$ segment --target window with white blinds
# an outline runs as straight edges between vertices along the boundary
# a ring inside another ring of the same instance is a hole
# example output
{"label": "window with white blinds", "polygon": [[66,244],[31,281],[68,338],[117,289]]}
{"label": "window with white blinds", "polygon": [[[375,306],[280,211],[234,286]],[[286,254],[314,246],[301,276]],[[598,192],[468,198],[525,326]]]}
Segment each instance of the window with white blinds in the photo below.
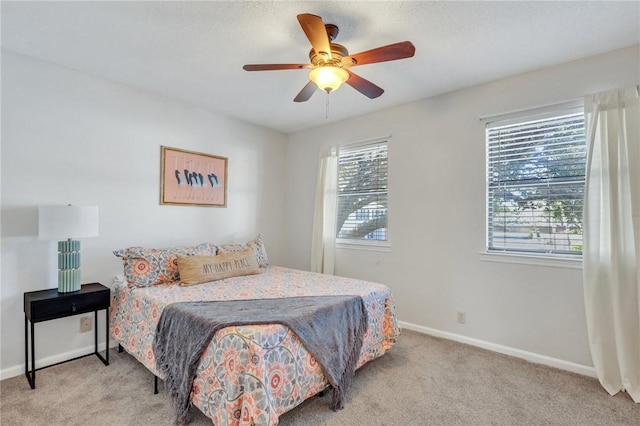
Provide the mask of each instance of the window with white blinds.
{"label": "window with white blinds", "polygon": [[340,147],[338,158],[338,201],[336,222],[337,239],[343,242],[356,241],[373,243],[387,241],[387,220],[388,210],[387,185],[388,169],[387,140],[363,145]]}
{"label": "window with white blinds", "polygon": [[488,124],[486,130],[487,152],[487,207],[488,211],[487,246],[488,251],[532,253],[554,256],[563,255],[582,255],[583,201],[585,184],[586,150],[584,113],[582,108],[572,108],[544,115]]}

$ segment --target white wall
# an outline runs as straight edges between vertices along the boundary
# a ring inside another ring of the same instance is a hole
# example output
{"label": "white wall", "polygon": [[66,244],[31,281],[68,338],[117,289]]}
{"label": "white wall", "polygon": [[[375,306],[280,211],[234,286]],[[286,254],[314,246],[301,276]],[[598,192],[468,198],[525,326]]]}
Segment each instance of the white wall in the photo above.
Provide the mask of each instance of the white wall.
{"label": "white wall", "polygon": [[[284,264],[284,165],[286,136],[282,134],[175,101],[2,50],[2,254],[0,371],[5,377],[23,372],[23,292],[56,287],[55,243],[37,240],[37,205],[99,205],[100,237],[82,240],[83,282],[100,282],[110,287],[114,275],[122,272],[121,260],[112,255],[112,250],[133,245],[159,247],[206,242],[244,242],[263,232],[270,260],[275,264]],[[218,208],[159,205],[160,145],[225,156],[229,159],[228,208]],[[79,333],[79,316],[36,324],[36,359],[39,365],[92,345],[93,333]],[[103,324],[100,324],[100,341],[104,343]]]}
{"label": "white wall", "polygon": [[[485,239],[485,150],[484,125],[478,117],[581,98],[588,93],[638,84],[640,79],[639,46],[630,48],[490,83],[291,135],[287,151],[287,266],[306,269],[309,265],[316,172],[320,149],[323,145],[347,143],[392,134],[389,147],[389,232],[392,252],[338,250],[336,254],[336,273],[385,283],[391,287],[395,296],[399,319],[417,328],[460,336],[585,366],[591,366],[584,314],[581,270],[541,266],[487,262],[481,260]],[[456,311],[466,311],[467,321],[463,326],[456,322]]]}

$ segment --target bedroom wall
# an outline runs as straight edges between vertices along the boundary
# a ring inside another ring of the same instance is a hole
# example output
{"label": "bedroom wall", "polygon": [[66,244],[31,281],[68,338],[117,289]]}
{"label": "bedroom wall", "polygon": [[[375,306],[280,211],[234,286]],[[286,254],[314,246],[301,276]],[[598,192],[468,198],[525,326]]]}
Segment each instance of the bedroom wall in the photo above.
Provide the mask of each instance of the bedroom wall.
{"label": "bedroom wall", "polygon": [[[278,264],[284,263],[284,164],[286,141],[285,135],[169,99],[2,50],[2,252],[0,373],[5,377],[23,373],[23,292],[57,287],[55,243],[37,239],[37,205],[99,205],[100,236],[82,240],[83,282],[100,282],[110,287],[114,276],[122,271],[122,262],[111,254],[114,249],[135,245],[161,247],[206,242],[245,242],[262,231],[271,262]],[[228,208],[159,206],[160,149],[163,145],[229,157]],[[80,316],[36,324],[36,358],[38,367],[71,355],[90,352],[94,333],[79,333]],[[104,316],[101,312],[99,330],[103,330]]]}
{"label": "bedroom wall", "polygon": [[[583,297],[581,265],[535,266],[531,264],[489,262],[481,255],[485,247],[485,129],[478,117],[541,106],[581,98],[586,94],[640,83],[640,45],[513,77],[291,135],[287,151],[287,266],[306,269],[309,265],[316,173],[320,149],[323,145],[355,142],[392,134],[389,146],[389,220],[390,252],[338,249],[336,253],[336,274],[378,281],[390,286],[396,298],[398,318],[409,328],[467,342],[589,374],[592,363],[588,346]],[[456,311],[466,311],[466,324],[457,324]]]}

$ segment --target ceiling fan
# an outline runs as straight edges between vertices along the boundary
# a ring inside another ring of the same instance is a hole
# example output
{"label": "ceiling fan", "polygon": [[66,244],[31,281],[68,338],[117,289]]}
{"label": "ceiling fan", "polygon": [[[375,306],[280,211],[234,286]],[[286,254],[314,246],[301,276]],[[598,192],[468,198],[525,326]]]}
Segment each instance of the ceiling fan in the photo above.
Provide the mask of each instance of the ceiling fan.
{"label": "ceiling fan", "polygon": [[250,71],[283,70],[296,69],[312,69],[309,76],[310,80],[294,99],[295,103],[308,101],[318,87],[328,93],[338,88],[342,83],[346,83],[364,95],[372,99],[380,96],[385,91],[373,83],[353,73],[350,69],[355,66],[408,58],[414,56],[415,47],[409,40],[380,47],[350,55],[345,47],[333,42],[339,31],[336,25],[324,23],[321,17],[311,14],[301,14],[296,16],[312,47],[309,55],[310,63],[304,64],[260,64],[244,65],[243,70]]}

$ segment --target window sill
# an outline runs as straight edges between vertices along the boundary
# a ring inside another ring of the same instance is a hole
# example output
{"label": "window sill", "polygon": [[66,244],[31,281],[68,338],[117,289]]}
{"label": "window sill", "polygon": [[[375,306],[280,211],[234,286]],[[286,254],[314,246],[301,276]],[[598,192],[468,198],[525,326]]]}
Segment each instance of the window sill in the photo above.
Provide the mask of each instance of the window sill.
{"label": "window sill", "polygon": [[549,257],[540,255],[520,254],[496,252],[479,252],[481,262],[482,261],[519,264],[570,269],[582,269],[582,257]]}
{"label": "window sill", "polygon": [[387,242],[377,242],[351,241],[346,241],[337,241],[335,245],[335,249],[361,250],[366,251],[391,252],[391,245]]}

